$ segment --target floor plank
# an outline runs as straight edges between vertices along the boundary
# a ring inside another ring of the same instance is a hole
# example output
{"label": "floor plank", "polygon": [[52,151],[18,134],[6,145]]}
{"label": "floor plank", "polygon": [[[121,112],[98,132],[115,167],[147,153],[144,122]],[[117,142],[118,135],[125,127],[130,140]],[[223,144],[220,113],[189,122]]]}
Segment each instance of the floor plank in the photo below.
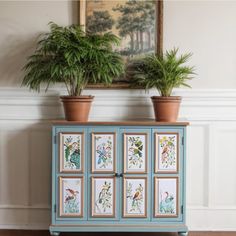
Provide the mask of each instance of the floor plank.
{"label": "floor plank", "polygon": [[[82,236],[177,236],[177,234],[175,233],[122,233],[116,232],[118,233],[61,233],[60,236],[77,236],[75,235]],[[0,236],[50,236],[50,234],[48,231],[44,231],[36,230],[35,231],[29,230],[0,230]],[[236,236],[236,232],[191,232],[190,231],[189,236]]]}

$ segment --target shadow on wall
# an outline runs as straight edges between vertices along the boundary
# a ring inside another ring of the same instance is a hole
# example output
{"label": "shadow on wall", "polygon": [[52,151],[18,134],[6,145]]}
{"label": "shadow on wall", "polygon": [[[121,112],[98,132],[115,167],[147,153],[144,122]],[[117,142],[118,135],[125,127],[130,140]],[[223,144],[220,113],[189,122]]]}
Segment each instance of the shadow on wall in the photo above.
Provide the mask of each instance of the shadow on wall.
{"label": "shadow on wall", "polygon": [[74,24],[78,24],[79,22],[79,1],[71,1],[71,3],[70,1],[68,5],[69,7],[69,13],[73,13],[72,14],[68,14],[70,17],[69,22],[73,22]]}

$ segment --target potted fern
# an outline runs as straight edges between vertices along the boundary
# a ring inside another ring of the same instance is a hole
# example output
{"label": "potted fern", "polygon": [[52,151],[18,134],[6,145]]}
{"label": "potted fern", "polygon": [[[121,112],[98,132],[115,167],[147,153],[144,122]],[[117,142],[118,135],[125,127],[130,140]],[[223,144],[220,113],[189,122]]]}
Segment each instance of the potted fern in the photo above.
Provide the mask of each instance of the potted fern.
{"label": "potted fern", "polygon": [[119,43],[119,38],[111,33],[99,34],[92,34],[88,32],[84,32],[81,26],[71,25],[72,26],[62,27],[52,22],[50,24],[50,32],[41,35],[42,39],[38,42],[37,47],[33,55],[29,57],[27,62],[24,67],[25,75],[23,79],[22,85],[27,86],[31,89],[39,91],[42,84],[46,84],[46,90],[52,84],[60,82],[64,83],[68,92],[68,96],[60,96],[64,106],[66,119],[72,121],[87,121],[92,101],[94,97],[82,95],[82,92],[88,83],[101,83],[107,85],[111,84],[114,78],[120,76],[124,70],[123,60],[117,52],[113,51],[112,46]]}
{"label": "potted fern", "polygon": [[140,85],[146,89],[156,88],[161,96],[153,96],[151,97],[154,108],[155,117],[156,121],[175,122],[178,117],[179,108],[181,101],[181,96],[171,96],[173,89],[182,86],[190,87],[187,83],[192,77],[194,73],[194,67],[186,66],[185,64],[190,58],[192,54],[190,53],[177,56],[178,49],[175,49],[168,51],[163,55],[155,55],[155,54],[146,56],[145,58],[134,61],[130,67],[129,72],[134,79],[135,84]]}

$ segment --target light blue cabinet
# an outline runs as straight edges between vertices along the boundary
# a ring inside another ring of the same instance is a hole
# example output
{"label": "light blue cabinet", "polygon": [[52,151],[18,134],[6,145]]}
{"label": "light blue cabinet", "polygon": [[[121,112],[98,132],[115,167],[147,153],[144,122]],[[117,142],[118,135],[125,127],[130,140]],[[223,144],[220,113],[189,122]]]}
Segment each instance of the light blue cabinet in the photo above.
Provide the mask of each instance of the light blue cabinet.
{"label": "light blue cabinet", "polygon": [[185,149],[187,123],[181,122],[174,123],[144,122],[93,122],[83,123],[60,121],[53,124],[52,137],[52,211],[50,231],[52,235],[57,235],[61,232],[160,232],[177,232],[181,235],[187,235],[187,228],[185,224],[185,178],[186,158]]}

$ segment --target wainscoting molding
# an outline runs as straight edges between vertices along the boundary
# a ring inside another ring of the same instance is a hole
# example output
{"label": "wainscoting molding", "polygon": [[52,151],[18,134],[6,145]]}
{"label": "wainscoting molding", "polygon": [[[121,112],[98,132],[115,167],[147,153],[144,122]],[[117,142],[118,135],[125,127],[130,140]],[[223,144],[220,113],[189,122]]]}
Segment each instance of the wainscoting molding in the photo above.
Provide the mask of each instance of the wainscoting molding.
{"label": "wainscoting molding", "polygon": [[[50,222],[50,177],[51,145],[50,126],[51,120],[63,118],[63,112],[58,96],[67,92],[60,88],[55,88],[47,93],[42,92],[38,94],[24,89],[12,88],[1,88],[0,93],[0,204],[0,229],[47,229]],[[234,148],[236,144],[236,90],[179,90],[174,90],[174,94],[183,96],[183,100],[180,113],[180,120],[189,121],[191,125],[188,130],[187,151],[188,156],[187,165],[187,224],[191,230],[219,230],[236,231],[236,157],[236,152]],[[91,112],[90,120],[102,120],[106,121],[119,120],[128,120],[153,119],[152,105],[149,97],[155,94],[153,90],[148,93],[139,90],[86,90],[84,94],[92,94],[96,96]]]}

